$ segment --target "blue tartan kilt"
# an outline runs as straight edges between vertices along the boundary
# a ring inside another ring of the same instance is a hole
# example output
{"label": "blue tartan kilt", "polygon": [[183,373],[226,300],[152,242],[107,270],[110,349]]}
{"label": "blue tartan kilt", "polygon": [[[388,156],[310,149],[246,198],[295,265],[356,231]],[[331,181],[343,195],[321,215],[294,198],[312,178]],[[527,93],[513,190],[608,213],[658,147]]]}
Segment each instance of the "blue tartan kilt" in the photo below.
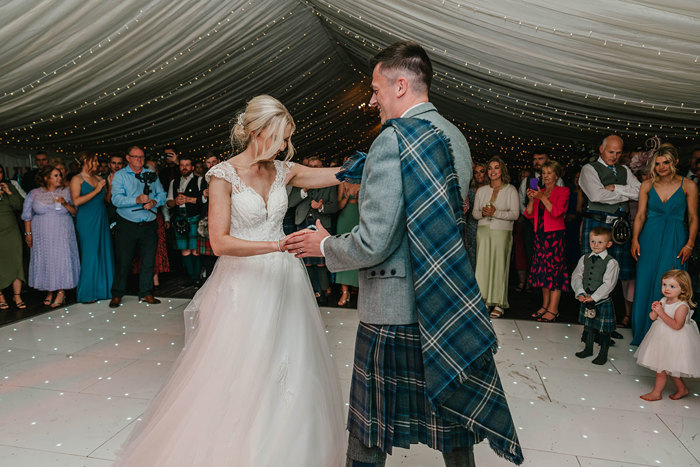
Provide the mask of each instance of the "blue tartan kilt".
{"label": "blue tartan kilt", "polygon": [[[615,243],[607,250],[617,261],[620,268],[618,280],[634,280],[636,265],[631,253],[631,242],[629,241],[621,245]],[[583,221],[581,238],[582,254],[589,254],[591,251],[589,240],[590,232],[594,227],[601,226],[607,227],[611,229],[612,225],[589,218],[584,217]],[[594,211],[589,212],[606,215],[606,213]]]}
{"label": "blue tartan kilt", "polygon": [[197,229],[198,227],[199,216],[186,217],[189,227],[188,231],[183,235],[180,234],[175,230],[174,225],[175,219],[173,219],[173,228],[175,243],[175,249],[178,250],[198,249],[197,239],[198,235]]}
{"label": "blue tartan kilt", "polygon": [[475,434],[455,422],[438,418],[432,410],[427,396],[419,328],[418,324],[408,325],[374,325],[360,322],[357,334],[348,419],[348,431],[368,447],[378,447],[383,451],[391,454],[393,446],[408,448],[412,444],[422,443],[442,452],[450,452],[455,448],[471,446],[477,442]]}
{"label": "blue tartan kilt", "polygon": [[584,317],[585,306],[581,303],[579,314],[579,322],[585,326],[604,333],[610,333],[616,330],[616,318],[613,301],[610,298],[600,303],[596,304],[596,317],[592,319]]}

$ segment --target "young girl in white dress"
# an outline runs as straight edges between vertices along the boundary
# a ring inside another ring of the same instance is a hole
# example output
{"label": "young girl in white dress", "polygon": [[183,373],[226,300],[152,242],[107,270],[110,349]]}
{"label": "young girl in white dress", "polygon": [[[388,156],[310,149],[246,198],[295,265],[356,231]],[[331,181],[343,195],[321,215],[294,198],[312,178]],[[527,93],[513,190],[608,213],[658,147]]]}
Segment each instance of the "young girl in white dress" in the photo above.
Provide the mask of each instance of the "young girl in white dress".
{"label": "young girl in white dress", "polygon": [[686,271],[678,270],[670,270],[662,276],[661,284],[663,299],[653,302],[650,318],[654,321],[635,354],[638,364],[656,371],[656,381],[652,391],[639,397],[648,401],[660,400],[667,380],[667,375],[670,375],[678,391],[668,397],[676,401],[690,392],[680,377],[700,377],[700,335],[696,322],[691,319],[695,305],[691,298],[693,294],[690,277]]}
{"label": "young girl in white dress", "polygon": [[[137,426],[116,465],[132,467],[180,466],[195,467],[341,467],[345,461],[345,434],[340,386],[314,295],[303,263],[284,251],[282,223],[287,207],[286,184],[310,189],[339,184],[335,176],[339,168],[313,169],[287,162],[294,153],[289,139],[295,127],[291,115],[281,103],[268,95],[252,98],[235,126],[232,137],[246,150],[211,168],[205,176],[209,184],[209,233],[213,251],[219,258],[210,277],[185,310],[186,344],[165,385]],[[274,160],[286,149],[286,162]]]}

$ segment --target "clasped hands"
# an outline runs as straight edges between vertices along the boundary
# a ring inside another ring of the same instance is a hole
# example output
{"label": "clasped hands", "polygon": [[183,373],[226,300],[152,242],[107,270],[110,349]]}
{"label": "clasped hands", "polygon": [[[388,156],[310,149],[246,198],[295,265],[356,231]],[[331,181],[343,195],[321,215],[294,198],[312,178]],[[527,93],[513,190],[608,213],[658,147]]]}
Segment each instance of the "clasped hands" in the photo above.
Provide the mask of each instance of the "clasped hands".
{"label": "clasped hands", "polygon": [[594,301],[590,295],[586,294],[587,295],[577,295],[576,299],[580,302],[583,303],[592,302]]}
{"label": "clasped hands", "polygon": [[157,204],[156,200],[150,199],[147,194],[142,194],[138,196],[137,196],[135,201],[137,204],[141,204],[143,205],[143,209],[148,210],[149,210],[153,209],[156,205]]}
{"label": "clasped hands", "polygon": [[649,315],[651,320],[656,320],[663,311],[663,306],[660,301],[654,301],[652,304],[652,310]]}
{"label": "clasped hands", "polygon": [[319,219],[315,225],[316,230],[308,228],[290,234],[280,241],[279,246],[281,250],[293,254],[298,258],[313,257],[322,257],[320,246],[322,240],[330,235],[326,229],[322,225]]}

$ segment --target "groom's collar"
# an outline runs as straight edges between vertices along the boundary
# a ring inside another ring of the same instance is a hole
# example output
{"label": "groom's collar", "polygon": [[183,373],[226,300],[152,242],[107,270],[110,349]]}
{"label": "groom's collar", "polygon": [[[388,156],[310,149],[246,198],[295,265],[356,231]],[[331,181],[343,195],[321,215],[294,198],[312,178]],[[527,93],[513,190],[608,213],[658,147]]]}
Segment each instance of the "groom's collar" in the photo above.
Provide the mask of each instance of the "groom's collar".
{"label": "groom's collar", "polygon": [[436,110],[433,104],[429,102],[423,102],[413,106],[407,110],[402,114],[400,118],[409,118],[414,117],[420,114],[428,111],[432,111]]}

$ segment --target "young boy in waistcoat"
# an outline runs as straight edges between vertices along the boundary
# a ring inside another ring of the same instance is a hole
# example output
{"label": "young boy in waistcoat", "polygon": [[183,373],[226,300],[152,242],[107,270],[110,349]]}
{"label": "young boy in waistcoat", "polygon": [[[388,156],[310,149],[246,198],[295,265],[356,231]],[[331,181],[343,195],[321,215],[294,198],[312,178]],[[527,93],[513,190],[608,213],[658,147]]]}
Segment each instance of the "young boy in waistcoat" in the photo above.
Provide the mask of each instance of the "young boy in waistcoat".
{"label": "young boy in waistcoat", "polygon": [[592,251],[582,256],[572,274],[571,279],[571,284],[577,299],[581,304],[579,315],[579,322],[584,325],[584,329],[581,340],[586,344],[584,350],[576,353],[577,358],[585,358],[593,355],[593,346],[596,333],[599,333],[600,352],[592,363],[599,365],[605,364],[611,340],[610,334],[616,329],[616,320],[614,308],[610,295],[616,285],[620,269],[618,263],[606,250],[612,246],[612,233],[610,229],[601,226],[592,228],[589,235],[589,244]]}

